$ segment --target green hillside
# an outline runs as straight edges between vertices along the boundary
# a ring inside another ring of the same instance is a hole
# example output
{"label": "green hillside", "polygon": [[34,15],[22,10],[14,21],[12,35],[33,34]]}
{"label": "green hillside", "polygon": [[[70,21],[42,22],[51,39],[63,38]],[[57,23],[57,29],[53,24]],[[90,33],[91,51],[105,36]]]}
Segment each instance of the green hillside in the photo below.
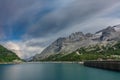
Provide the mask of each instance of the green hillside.
{"label": "green hillside", "polygon": [[120,60],[120,42],[117,43],[113,45],[114,44],[109,44],[105,46],[101,45],[90,46],[88,47],[83,47],[71,53],[66,55],[64,54],[60,54],[52,55],[47,58],[41,61],[78,61],[93,60]]}
{"label": "green hillside", "polygon": [[0,63],[5,62],[13,62],[15,60],[20,60],[20,59],[16,54],[9,50],[0,45]]}

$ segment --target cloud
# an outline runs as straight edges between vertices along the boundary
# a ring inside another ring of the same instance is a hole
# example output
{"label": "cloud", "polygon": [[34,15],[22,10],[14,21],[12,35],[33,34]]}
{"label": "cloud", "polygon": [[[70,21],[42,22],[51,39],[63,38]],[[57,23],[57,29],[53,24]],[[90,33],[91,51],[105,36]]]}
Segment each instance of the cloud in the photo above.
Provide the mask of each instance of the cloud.
{"label": "cloud", "polygon": [[[120,24],[120,18],[116,18],[104,17],[105,18],[100,17],[95,19],[90,19],[90,21],[87,21],[81,24],[77,24],[73,26],[69,29],[63,30],[71,33],[79,31],[83,31],[85,33],[89,33],[87,32],[94,33],[109,26],[114,26]],[[80,26],[81,26],[81,27],[80,28]]]}
{"label": "cloud", "polygon": [[[50,0],[11,0],[13,1],[7,0],[1,0],[0,3],[0,26],[4,31],[5,32],[4,35],[8,36],[6,37],[14,36],[14,33],[15,35],[17,31],[20,34],[17,36],[22,36],[26,30],[27,29],[29,29],[29,26],[33,24],[32,23],[38,19],[36,18],[40,18],[41,17],[51,9],[54,7],[52,6],[50,6],[55,3],[51,3],[53,2],[53,0],[49,1]],[[21,28],[22,26],[23,28],[23,29]],[[50,5],[47,4],[52,4]]]}
{"label": "cloud", "polygon": [[[92,18],[96,16],[97,15],[101,15],[101,13],[107,9],[108,9],[116,4],[116,2],[120,2],[118,0],[112,1],[114,0],[108,0],[110,1],[106,0],[107,1],[101,0],[96,0],[98,1],[94,0],[90,1],[84,0],[72,0],[71,3],[70,3],[63,7],[64,6],[57,8],[59,9],[54,10],[46,15],[42,17],[43,18],[39,20],[34,24],[32,25],[28,31],[27,36],[29,36],[33,38],[34,37],[39,37],[52,36],[53,34],[58,32],[67,28],[71,28],[71,25],[75,25],[79,23],[83,23],[83,22]],[[65,2],[63,0],[61,1]]]}

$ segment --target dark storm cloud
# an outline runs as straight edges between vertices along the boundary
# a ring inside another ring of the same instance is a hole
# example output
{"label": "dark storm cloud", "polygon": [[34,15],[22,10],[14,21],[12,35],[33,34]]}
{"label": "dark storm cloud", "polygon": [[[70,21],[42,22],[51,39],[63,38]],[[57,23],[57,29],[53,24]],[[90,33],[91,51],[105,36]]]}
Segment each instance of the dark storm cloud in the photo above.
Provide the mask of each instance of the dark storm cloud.
{"label": "dark storm cloud", "polygon": [[[85,22],[83,21],[88,20],[101,12],[106,9],[114,5],[120,1],[118,0],[79,0],[0,0],[0,24],[1,34],[3,34],[7,36],[11,36],[15,38],[17,38],[14,36],[22,36],[23,34],[28,36],[29,37],[42,37],[49,36],[60,31],[71,27],[71,25],[76,25],[74,24]],[[18,32],[17,34],[15,33]],[[27,33],[26,31],[27,29]]]}
{"label": "dark storm cloud", "polygon": [[23,0],[19,1],[20,0],[0,0],[0,28],[1,30],[0,31],[2,35],[11,34],[11,31],[13,27],[9,26],[6,26],[10,20],[11,22],[12,20],[15,16],[18,16],[18,12],[21,10],[26,8],[26,7],[32,3],[31,0],[29,0],[29,2],[28,4],[28,0],[25,0],[23,3]]}
{"label": "dark storm cloud", "polygon": [[[100,15],[98,14],[100,13],[106,9],[114,5],[118,2],[120,2],[119,0],[105,0],[107,1],[101,0],[90,0],[92,1],[88,0],[72,0],[72,2],[63,7],[63,6],[51,12],[44,16],[43,17],[43,18],[38,21],[33,25],[31,29],[28,30],[27,36],[34,37],[42,37],[49,36],[58,32],[65,29],[66,28],[71,27],[71,25],[74,25],[78,23],[82,23],[83,21],[88,20],[96,15]],[[69,0],[65,0],[66,2]],[[65,2],[63,0],[61,1]]]}
{"label": "dark storm cloud", "polygon": [[18,15],[18,13],[21,9],[21,11],[28,7],[29,6],[31,6],[32,5],[34,1],[32,0],[0,0],[0,22],[6,23],[9,19],[12,19],[10,18],[16,15]]}
{"label": "dark storm cloud", "polygon": [[[51,5],[55,3],[53,1],[55,0],[48,1],[50,0],[0,0],[0,28],[2,31],[0,33],[1,33],[7,36],[7,37],[9,36],[17,38],[14,36],[22,36],[22,33],[26,31],[27,28],[28,30],[29,25],[30,25],[39,18],[46,13],[48,12],[46,11],[50,11],[47,9],[51,8],[50,9],[53,7],[48,5],[48,4],[52,4]],[[17,31],[18,33],[18,34],[16,33]]]}

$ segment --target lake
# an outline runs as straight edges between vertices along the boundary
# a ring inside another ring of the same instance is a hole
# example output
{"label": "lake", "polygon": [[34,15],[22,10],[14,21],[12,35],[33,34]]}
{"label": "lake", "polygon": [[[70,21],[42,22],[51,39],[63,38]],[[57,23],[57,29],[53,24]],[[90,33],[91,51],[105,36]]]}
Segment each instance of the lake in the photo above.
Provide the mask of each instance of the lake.
{"label": "lake", "polygon": [[93,68],[86,67],[80,64],[70,63],[35,63],[29,64],[25,63],[27,64],[14,64],[16,65],[8,64],[1,64],[0,67],[0,80],[120,80],[120,72],[117,72],[105,70]]}

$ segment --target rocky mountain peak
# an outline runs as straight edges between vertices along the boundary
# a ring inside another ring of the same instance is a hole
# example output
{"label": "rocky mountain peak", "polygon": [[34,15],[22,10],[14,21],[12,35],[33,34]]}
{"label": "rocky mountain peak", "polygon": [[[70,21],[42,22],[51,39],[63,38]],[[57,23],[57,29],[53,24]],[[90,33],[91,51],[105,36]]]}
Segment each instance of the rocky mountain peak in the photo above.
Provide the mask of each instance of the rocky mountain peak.
{"label": "rocky mountain peak", "polygon": [[116,31],[119,32],[120,32],[120,25],[115,25],[117,26],[113,26]]}
{"label": "rocky mountain peak", "polygon": [[110,32],[108,33],[112,32],[116,32],[116,30],[114,29],[115,28],[110,26],[108,27],[102,31],[105,32]]}
{"label": "rocky mountain peak", "polygon": [[110,32],[108,33],[112,32],[116,32],[115,28],[110,26],[108,26],[108,27],[95,33],[95,34],[99,33],[103,32],[101,33]]}
{"label": "rocky mountain peak", "polygon": [[119,27],[120,29],[120,24],[116,25],[112,27]]}
{"label": "rocky mountain peak", "polygon": [[101,34],[99,39],[101,40],[99,41],[105,41],[109,39],[115,32],[116,34],[116,31],[114,27],[108,26],[108,27],[104,29],[97,32],[95,33],[98,34],[100,33]]}
{"label": "rocky mountain peak", "polygon": [[85,39],[85,34],[84,36],[83,32],[74,32],[76,33],[72,33],[69,37],[66,38],[68,42],[69,41],[80,41]]}
{"label": "rocky mountain peak", "polygon": [[69,37],[71,39],[78,37],[83,37],[85,35],[81,32],[74,32],[76,33],[72,33]]}
{"label": "rocky mountain peak", "polygon": [[89,37],[93,37],[93,34],[89,33],[85,34],[85,36],[89,38]]}

